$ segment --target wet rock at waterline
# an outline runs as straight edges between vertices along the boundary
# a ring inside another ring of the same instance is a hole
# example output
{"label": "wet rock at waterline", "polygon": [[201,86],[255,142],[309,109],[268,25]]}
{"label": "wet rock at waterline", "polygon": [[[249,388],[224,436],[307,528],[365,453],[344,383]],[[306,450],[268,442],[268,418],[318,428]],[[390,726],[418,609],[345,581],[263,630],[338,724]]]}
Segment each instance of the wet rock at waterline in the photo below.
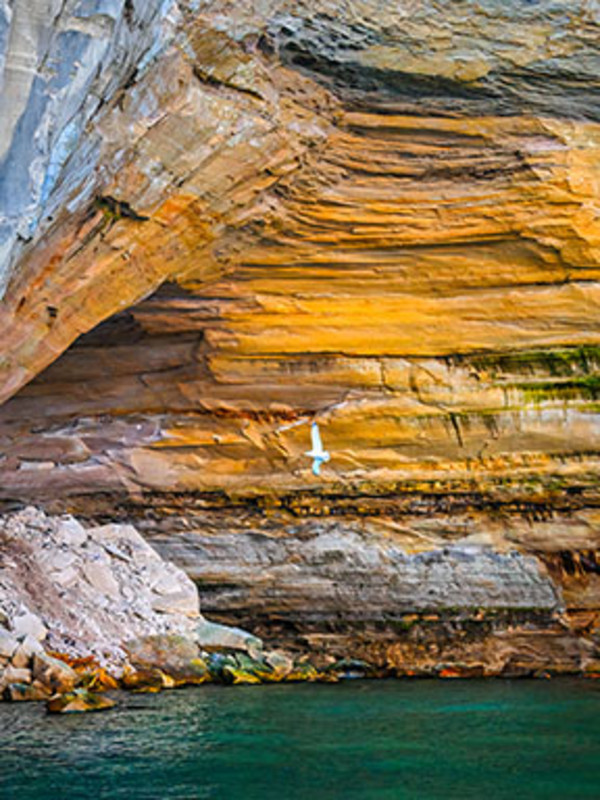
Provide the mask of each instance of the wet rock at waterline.
{"label": "wet rock at waterline", "polygon": [[115,701],[105,696],[96,694],[85,689],[75,689],[74,691],[51,698],[46,702],[46,706],[48,713],[57,714],[92,712],[108,710],[112,708],[116,705]]}

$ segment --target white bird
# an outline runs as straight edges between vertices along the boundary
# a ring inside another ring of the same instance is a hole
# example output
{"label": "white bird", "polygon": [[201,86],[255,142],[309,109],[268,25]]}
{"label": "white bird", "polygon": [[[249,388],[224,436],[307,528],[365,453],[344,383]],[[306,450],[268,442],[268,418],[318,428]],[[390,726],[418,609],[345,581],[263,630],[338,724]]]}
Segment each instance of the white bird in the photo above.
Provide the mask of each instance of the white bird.
{"label": "white bird", "polygon": [[330,455],[328,452],[323,450],[318,424],[314,421],[311,426],[311,439],[312,449],[304,454],[313,459],[312,471],[316,476],[320,476],[320,468],[322,463],[329,461]]}

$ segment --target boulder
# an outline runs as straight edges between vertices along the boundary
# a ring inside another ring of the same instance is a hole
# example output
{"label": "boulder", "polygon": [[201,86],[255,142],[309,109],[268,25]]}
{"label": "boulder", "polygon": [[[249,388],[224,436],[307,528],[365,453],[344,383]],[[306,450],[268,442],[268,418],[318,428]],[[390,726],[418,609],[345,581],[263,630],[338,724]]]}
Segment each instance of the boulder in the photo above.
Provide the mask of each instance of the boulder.
{"label": "boulder", "polygon": [[48,713],[78,713],[92,711],[101,711],[110,709],[117,705],[115,701],[103,695],[97,694],[82,688],[62,694],[58,694],[52,697],[47,701],[46,706]]}
{"label": "boulder", "polygon": [[241,650],[246,652],[254,658],[258,657],[262,651],[263,645],[262,640],[239,628],[227,626],[211,622],[203,618],[196,627],[196,638],[201,648],[209,652],[226,649]]}
{"label": "boulder", "polygon": [[157,669],[149,668],[142,668],[144,669],[126,670],[121,679],[121,687],[130,691],[137,693],[157,693],[168,686],[165,686],[164,673]]}
{"label": "boulder", "polygon": [[4,690],[3,696],[7,700],[12,702],[29,701],[39,701],[46,700],[50,697],[52,693],[48,688],[38,681],[34,681],[32,684],[18,683],[9,684]]}
{"label": "boulder", "polygon": [[88,582],[100,593],[109,597],[114,597],[118,595],[119,591],[119,586],[109,566],[105,564],[94,562],[88,562],[83,565],[83,572]]}
{"label": "boulder", "polygon": [[230,682],[231,670],[239,670],[239,665],[234,656],[230,654],[219,652],[212,652],[207,655],[206,662],[211,680],[218,682]]}
{"label": "boulder", "polygon": [[24,668],[29,666],[34,654],[43,652],[43,649],[39,641],[32,636],[28,635],[18,646],[12,657],[11,663],[18,668]]}
{"label": "boulder", "polygon": [[0,627],[0,657],[10,659],[16,651],[19,644],[18,639],[11,633],[2,627]]}
{"label": "boulder", "polygon": [[76,560],[76,556],[72,549],[60,548],[49,548],[48,551],[40,556],[40,564],[45,571],[60,573],[68,569]]}
{"label": "boulder", "polygon": [[116,678],[96,663],[94,662],[88,665],[77,666],[73,663],[72,665],[80,678],[82,685],[91,690],[98,691],[102,691],[119,688],[119,684]]}
{"label": "boulder", "polygon": [[315,667],[310,664],[303,664],[295,665],[293,670],[286,676],[285,680],[290,682],[303,681],[313,682],[318,680],[320,676]]}
{"label": "boulder", "polygon": [[59,521],[55,535],[55,539],[69,548],[80,548],[87,541],[88,534],[85,528],[74,518],[69,516]]}
{"label": "boulder", "polygon": [[177,685],[188,683],[202,683],[209,679],[209,669],[205,662],[200,656],[198,645],[192,639],[179,635],[153,635],[126,642],[125,648],[131,663],[137,671],[157,670],[171,677]]}
{"label": "boulder", "polygon": [[71,691],[80,681],[80,676],[67,664],[43,652],[34,654],[32,671],[34,678],[50,688],[55,692],[63,693]]}
{"label": "boulder", "polygon": [[276,678],[283,679],[294,670],[294,662],[292,656],[281,650],[274,650],[265,654],[265,661],[272,670]]}
{"label": "boulder", "polygon": [[[256,659],[241,651],[239,651],[233,656],[240,671],[254,676],[261,682],[270,682],[277,681],[282,679],[269,665],[263,657]],[[228,672],[225,669],[225,674]]]}
{"label": "boulder", "polygon": [[28,611],[12,618],[12,627],[14,634],[18,637],[23,637],[30,636],[41,642],[46,638],[48,631],[41,619],[36,615]]}
{"label": "boulder", "polygon": [[5,686],[12,683],[23,683],[27,684],[32,682],[32,671],[26,668],[18,668],[9,664],[5,669],[1,681]]}
{"label": "boulder", "polygon": [[198,598],[196,593],[184,590],[156,596],[152,601],[152,609],[156,612],[170,614],[182,614],[191,617],[199,617],[198,604]]}
{"label": "boulder", "polygon": [[229,666],[226,666],[223,671],[226,682],[236,685],[260,684],[262,681],[257,675],[252,672]]}

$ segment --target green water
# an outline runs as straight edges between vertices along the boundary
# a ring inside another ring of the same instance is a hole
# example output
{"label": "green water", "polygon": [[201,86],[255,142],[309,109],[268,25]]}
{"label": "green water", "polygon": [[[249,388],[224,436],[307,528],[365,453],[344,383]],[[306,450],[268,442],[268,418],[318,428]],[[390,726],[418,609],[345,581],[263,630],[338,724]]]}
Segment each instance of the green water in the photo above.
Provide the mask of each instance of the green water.
{"label": "green water", "polygon": [[546,681],[414,681],[350,682],[339,685],[309,685],[225,687],[206,686],[155,695],[122,695],[118,711],[66,717],[47,716],[42,706],[0,704],[0,797],[18,800],[66,798],[157,799],[209,798],[251,800],[323,798],[350,800],[504,800],[600,798],[600,686],[594,681],[560,680]]}

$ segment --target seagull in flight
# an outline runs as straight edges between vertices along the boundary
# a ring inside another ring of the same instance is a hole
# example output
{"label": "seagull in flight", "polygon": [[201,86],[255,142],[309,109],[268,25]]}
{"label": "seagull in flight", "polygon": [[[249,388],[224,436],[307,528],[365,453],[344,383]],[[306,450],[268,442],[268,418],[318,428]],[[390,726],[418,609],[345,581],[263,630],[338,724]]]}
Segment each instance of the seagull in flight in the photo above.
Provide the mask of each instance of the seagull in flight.
{"label": "seagull in flight", "polygon": [[330,456],[329,452],[323,450],[318,424],[314,421],[311,426],[311,439],[312,449],[304,454],[313,459],[312,471],[316,476],[320,476],[320,470],[321,464],[330,460]]}

